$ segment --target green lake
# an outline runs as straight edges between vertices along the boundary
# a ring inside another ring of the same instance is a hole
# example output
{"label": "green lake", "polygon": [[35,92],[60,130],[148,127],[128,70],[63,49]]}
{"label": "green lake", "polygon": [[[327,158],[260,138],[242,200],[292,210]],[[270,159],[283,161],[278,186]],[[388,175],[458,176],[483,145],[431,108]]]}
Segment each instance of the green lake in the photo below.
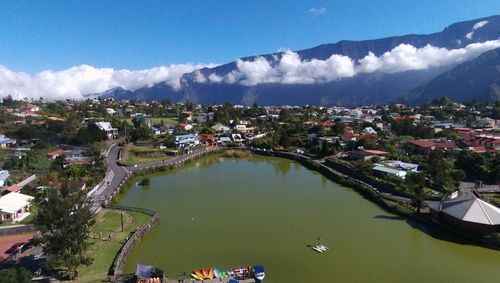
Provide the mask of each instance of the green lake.
{"label": "green lake", "polygon": [[[161,224],[152,230],[134,249],[125,266],[125,271],[132,272],[135,268],[136,263],[151,264],[164,268],[169,276],[175,278],[179,272],[189,273],[195,268],[216,266],[225,268],[263,264],[266,270],[266,282],[500,282],[500,252],[476,246],[460,244],[443,240],[419,225],[388,213],[350,189],[337,184],[295,162],[279,158],[254,156],[244,159],[234,159],[211,157],[199,160],[183,168],[152,178],[149,187],[132,186],[121,198],[118,204],[148,208],[160,212]],[[318,236],[331,250],[321,255],[307,246],[315,243]]]}

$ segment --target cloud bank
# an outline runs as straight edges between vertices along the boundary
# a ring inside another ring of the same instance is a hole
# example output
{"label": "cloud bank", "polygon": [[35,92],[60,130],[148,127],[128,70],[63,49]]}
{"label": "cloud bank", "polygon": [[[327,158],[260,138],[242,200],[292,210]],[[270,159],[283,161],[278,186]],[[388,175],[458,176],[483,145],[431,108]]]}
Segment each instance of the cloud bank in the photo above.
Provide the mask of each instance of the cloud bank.
{"label": "cloud bank", "polygon": [[316,14],[316,15],[320,14],[324,14],[326,12],[326,8],[325,7],[321,7],[315,8],[317,7],[313,7],[309,9],[309,12],[312,14]]}
{"label": "cloud bank", "polygon": [[112,68],[98,68],[87,65],[82,65],[59,71],[46,70],[33,75],[26,73],[13,71],[4,66],[0,65],[0,97],[11,95],[18,99],[43,97],[47,99],[82,99],[84,95],[102,92],[112,88],[119,87],[129,90],[134,90],[146,86],[150,87],[159,82],[163,82],[175,89],[180,89],[180,79],[182,75],[204,67],[215,67],[215,64],[177,64],[173,65],[156,67],[149,69],[132,71],[124,69],[120,70],[116,70]]}
{"label": "cloud bank", "polygon": [[[422,70],[454,64],[458,64],[472,59],[489,50],[500,47],[500,39],[478,43],[472,43],[463,48],[453,49],[440,48],[428,45],[420,49],[408,44],[402,44],[378,56],[371,52],[362,59],[354,60],[347,56],[335,54],[324,60],[317,59],[303,60],[298,53],[288,50],[271,58],[257,57],[253,61],[236,60],[236,69],[225,75],[210,74],[206,76],[198,70],[205,67],[212,68],[216,64],[180,64],[133,71],[129,70],[117,70],[110,68],[98,68],[87,65],[82,65],[59,71],[46,70],[33,75],[22,72],[15,72],[0,64],[0,97],[11,95],[18,99],[28,98],[63,99],[82,99],[87,94],[99,93],[115,87],[120,87],[127,90],[134,90],[144,87],[150,87],[159,82],[163,82],[175,89],[181,89],[181,78],[183,74],[194,72],[194,81],[198,83],[217,83],[240,84],[246,86],[253,86],[265,83],[296,84],[308,84],[325,83],[362,74],[377,72],[388,73],[394,73],[415,70]],[[487,23],[478,22],[475,26],[476,30]]]}
{"label": "cloud bank", "polygon": [[314,59],[310,60],[302,60],[298,54],[289,50],[282,53],[281,57],[275,56],[269,60],[263,57],[258,57],[251,61],[236,60],[237,69],[222,77],[213,74],[207,79],[201,73],[197,73],[197,81],[217,83],[222,82],[233,84],[238,83],[247,86],[252,86],[264,83],[299,84],[305,84],[326,83],[343,78],[352,77],[364,73],[380,72],[385,73],[394,73],[415,70],[421,70],[453,64],[458,64],[472,59],[489,50],[500,47],[500,39],[481,43],[472,43],[463,48],[451,49],[436,47],[430,45],[420,48],[407,44],[402,44],[381,55],[377,56],[371,52],[363,58],[356,61],[347,56],[334,54],[325,60]]}
{"label": "cloud bank", "polygon": [[475,31],[489,23],[489,21],[485,20],[483,21],[477,22],[473,27],[471,32],[467,33],[465,37],[470,40],[473,36]]}

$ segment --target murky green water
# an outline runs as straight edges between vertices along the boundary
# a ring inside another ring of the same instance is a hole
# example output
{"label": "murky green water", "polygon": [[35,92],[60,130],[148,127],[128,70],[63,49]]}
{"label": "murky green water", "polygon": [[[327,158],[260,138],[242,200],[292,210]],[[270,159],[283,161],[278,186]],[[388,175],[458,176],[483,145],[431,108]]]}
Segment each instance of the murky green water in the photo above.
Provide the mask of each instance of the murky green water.
{"label": "murky green water", "polygon": [[[232,267],[262,264],[266,267],[266,282],[500,282],[500,252],[469,245],[463,245],[441,240],[424,232],[414,224],[389,214],[351,190],[331,182],[317,173],[309,170],[294,162],[283,159],[257,156],[240,160],[217,158],[206,159],[163,176],[152,178],[149,189],[134,185],[122,199],[119,204],[144,207],[158,211],[161,216],[161,224],[145,237],[144,241],[137,246],[127,262],[126,271],[133,271],[136,263],[152,264],[163,267],[170,277],[175,277],[181,271],[190,272],[195,268],[215,266]],[[320,255],[306,246],[315,242],[318,235],[332,250]]]}

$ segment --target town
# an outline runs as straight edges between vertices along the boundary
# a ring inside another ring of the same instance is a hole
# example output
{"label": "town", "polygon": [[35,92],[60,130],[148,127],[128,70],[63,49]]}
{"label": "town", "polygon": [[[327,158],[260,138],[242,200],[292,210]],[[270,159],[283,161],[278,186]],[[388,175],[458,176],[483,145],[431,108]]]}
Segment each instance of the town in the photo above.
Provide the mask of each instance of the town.
{"label": "town", "polygon": [[[11,96],[3,98],[0,108],[0,261],[12,271],[23,265],[24,276],[36,278],[92,278],[96,274],[106,277],[117,275],[107,272],[116,264],[113,260],[120,251],[122,241],[126,245],[138,227],[149,225],[154,213],[113,210],[113,198],[120,189],[129,185],[128,177],[138,172],[166,169],[211,152],[233,157],[244,156],[246,152],[294,159],[342,184],[353,188],[389,211],[437,226],[481,245],[500,249],[500,102],[476,102],[456,103],[444,96],[428,104],[414,107],[401,104],[357,107],[281,106],[237,105],[223,104],[203,105],[190,102],[119,100],[111,98],[89,99],[81,101],[15,100]],[[55,189],[63,191],[77,203],[88,204],[89,209],[76,216],[84,228],[82,254],[76,263],[64,263],[68,257],[53,254],[54,229],[51,216],[68,213],[72,206],[60,205],[57,210],[52,205],[65,203],[65,197],[54,193]],[[85,249],[94,244],[100,249]],[[146,176],[141,182],[149,183]]]}

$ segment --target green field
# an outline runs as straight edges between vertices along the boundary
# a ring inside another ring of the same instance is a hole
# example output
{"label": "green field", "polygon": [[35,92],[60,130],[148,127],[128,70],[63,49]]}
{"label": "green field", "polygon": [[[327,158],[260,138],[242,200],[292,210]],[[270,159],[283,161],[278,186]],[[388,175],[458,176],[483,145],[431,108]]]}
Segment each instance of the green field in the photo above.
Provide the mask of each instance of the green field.
{"label": "green field", "polygon": [[[131,165],[143,163],[154,162],[166,159],[171,158],[171,155],[167,155],[167,153],[171,152],[171,149],[161,149],[151,146],[127,145],[122,156],[122,163],[127,165]],[[160,156],[149,157],[141,156],[141,154],[149,154],[159,154]]]}
{"label": "green field", "polygon": [[[89,253],[94,259],[93,265],[86,267],[80,267],[79,272],[79,282],[101,282],[106,279],[108,271],[116,255],[124,243],[124,239],[132,234],[130,233],[149,220],[150,216],[146,214],[126,211],[110,210],[104,209],[97,216],[96,223],[92,229],[92,233],[96,236],[101,238],[90,239],[91,245]],[[124,231],[121,233],[121,213],[123,213],[124,225]],[[111,240],[107,240],[111,232]]]}

